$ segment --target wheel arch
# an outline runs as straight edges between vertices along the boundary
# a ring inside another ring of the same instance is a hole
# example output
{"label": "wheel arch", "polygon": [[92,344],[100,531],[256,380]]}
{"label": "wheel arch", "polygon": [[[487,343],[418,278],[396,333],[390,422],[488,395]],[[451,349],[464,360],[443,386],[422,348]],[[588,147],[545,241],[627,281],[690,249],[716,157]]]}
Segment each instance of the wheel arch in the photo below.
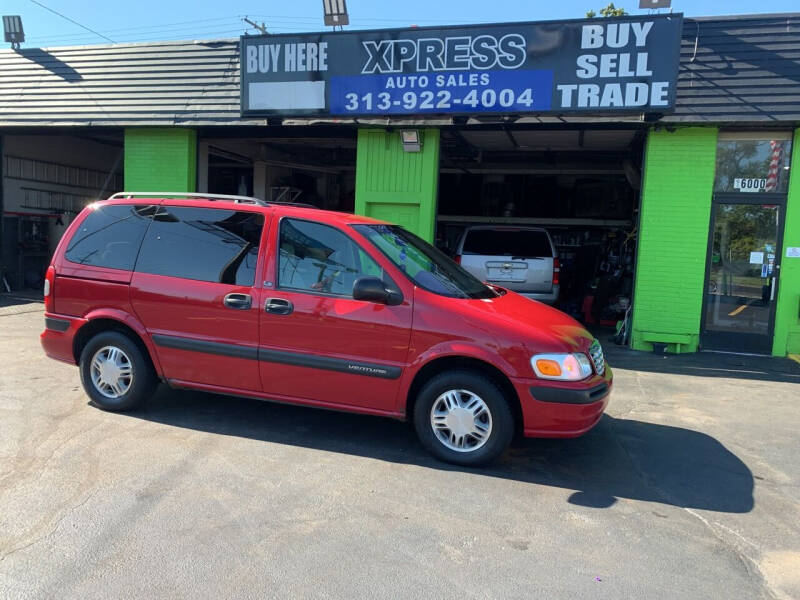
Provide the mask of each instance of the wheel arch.
{"label": "wheel arch", "polygon": [[469,370],[479,372],[494,382],[501,390],[508,400],[514,419],[516,432],[522,431],[522,411],[518,395],[508,376],[495,366],[478,358],[461,355],[451,355],[435,358],[423,365],[416,373],[409,388],[406,398],[405,414],[407,419],[412,417],[418,393],[429,380],[441,373],[454,370]]}
{"label": "wheel arch", "polygon": [[73,341],[73,354],[76,364],[79,364],[81,354],[85,346],[95,335],[107,331],[116,331],[130,338],[137,346],[150,363],[157,375],[161,377],[162,373],[157,359],[149,346],[145,341],[143,334],[135,329],[131,325],[109,315],[100,315],[90,319],[77,331]]}

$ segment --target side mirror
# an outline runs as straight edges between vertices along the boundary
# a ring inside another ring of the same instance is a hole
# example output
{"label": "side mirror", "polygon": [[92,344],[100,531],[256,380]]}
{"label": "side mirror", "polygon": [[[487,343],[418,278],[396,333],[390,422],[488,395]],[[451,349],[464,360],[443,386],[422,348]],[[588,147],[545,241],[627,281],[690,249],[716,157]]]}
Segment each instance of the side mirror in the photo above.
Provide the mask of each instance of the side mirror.
{"label": "side mirror", "polygon": [[363,277],[356,280],[353,285],[353,299],[360,300],[391,305],[395,305],[402,302],[402,296],[399,291],[389,290],[381,279],[373,277]]}

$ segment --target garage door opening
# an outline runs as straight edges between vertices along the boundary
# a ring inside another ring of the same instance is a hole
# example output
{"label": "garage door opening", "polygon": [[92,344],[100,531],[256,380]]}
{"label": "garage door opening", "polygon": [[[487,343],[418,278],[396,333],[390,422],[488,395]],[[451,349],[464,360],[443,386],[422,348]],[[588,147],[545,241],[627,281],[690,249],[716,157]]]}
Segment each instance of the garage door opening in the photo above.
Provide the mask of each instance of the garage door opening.
{"label": "garage door opening", "polygon": [[355,200],[356,131],[310,132],[306,126],[301,133],[287,128],[276,129],[269,137],[252,133],[227,137],[218,137],[211,133],[202,136],[199,145],[198,178],[198,190],[213,193],[253,196],[271,202],[298,202],[325,209],[353,212]]}
{"label": "garage door opening", "polygon": [[3,134],[2,149],[0,211],[0,292],[34,291],[40,295],[45,272],[56,246],[71,222],[86,205],[122,190],[123,182],[123,132],[119,130],[81,131],[73,135]]}
{"label": "garage door opening", "polygon": [[[640,179],[644,135],[642,130],[577,129],[573,130],[531,130],[500,128],[488,130],[448,129],[442,132],[436,244],[480,277],[554,305],[586,324],[615,325],[625,317],[632,298],[636,250]],[[542,243],[543,237],[552,240],[552,251]]]}

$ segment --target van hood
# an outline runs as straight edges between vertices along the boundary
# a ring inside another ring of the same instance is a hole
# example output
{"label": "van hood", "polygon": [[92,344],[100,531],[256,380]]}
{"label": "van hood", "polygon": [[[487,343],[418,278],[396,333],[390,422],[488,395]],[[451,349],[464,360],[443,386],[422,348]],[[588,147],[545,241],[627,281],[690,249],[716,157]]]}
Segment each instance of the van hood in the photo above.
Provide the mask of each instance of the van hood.
{"label": "van hood", "polygon": [[520,295],[508,290],[502,290],[506,292],[496,298],[468,300],[464,306],[466,312],[465,317],[479,321],[492,331],[494,336],[511,343],[523,343],[534,353],[587,351],[594,338],[580,323],[563,312],[547,305]]}

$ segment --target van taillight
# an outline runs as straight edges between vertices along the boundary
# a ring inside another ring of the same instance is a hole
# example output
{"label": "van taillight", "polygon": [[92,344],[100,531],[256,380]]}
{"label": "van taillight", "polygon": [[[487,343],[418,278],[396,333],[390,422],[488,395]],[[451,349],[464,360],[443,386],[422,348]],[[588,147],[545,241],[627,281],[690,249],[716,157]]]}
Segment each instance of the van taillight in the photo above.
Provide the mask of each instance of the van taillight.
{"label": "van taillight", "polygon": [[460,265],[461,263],[461,255],[455,255],[453,259],[455,263]]}
{"label": "van taillight", "polygon": [[54,296],[55,270],[53,266],[50,266],[47,270],[44,283],[44,295],[45,311],[50,313],[54,312]]}
{"label": "van taillight", "polygon": [[558,258],[553,258],[553,268],[552,285],[559,285],[560,266],[560,262]]}

